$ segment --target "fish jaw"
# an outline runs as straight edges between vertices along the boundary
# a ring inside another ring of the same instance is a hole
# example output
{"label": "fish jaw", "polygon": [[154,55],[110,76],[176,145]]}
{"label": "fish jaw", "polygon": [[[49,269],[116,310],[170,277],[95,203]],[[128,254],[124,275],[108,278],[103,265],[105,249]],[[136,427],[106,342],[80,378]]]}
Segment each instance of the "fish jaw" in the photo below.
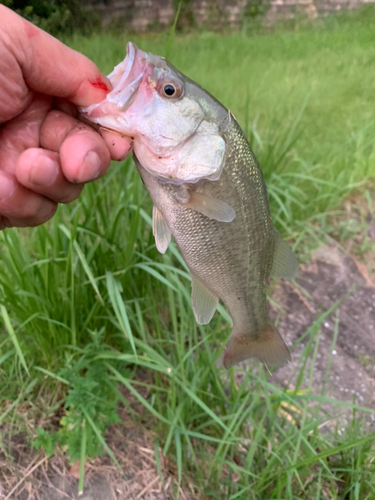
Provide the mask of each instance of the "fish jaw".
{"label": "fish jaw", "polygon": [[[79,109],[84,118],[104,128],[130,138],[134,146],[134,151],[144,168],[161,181],[174,184],[195,183],[202,179],[217,180],[220,176],[224,166],[225,142],[215,121],[206,115],[205,107],[196,94],[198,87],[181,74],[161,57],[144,52],[130,42],[127,45],[127,56],[108,76],[113,88],[102,102]],[[176,98],[168,98],[163,91],[165,84],[172,84],[180,92]]]}
{"label": "fish jaw", "polygon": [[134,43],[128,42],[126,49],[126,57],[122,62],[118,64],[108,76],[113,88],[111,92],[109,92],[104,100],[86,107],[80,108],[80,113],[88,120],[110,130],[121,133],[123,135],[132,136],[134,131],[126,116],[126,112],[133,102],[143,78],[149,76],[150,70],[150,64],[148,54],[139,49]]}

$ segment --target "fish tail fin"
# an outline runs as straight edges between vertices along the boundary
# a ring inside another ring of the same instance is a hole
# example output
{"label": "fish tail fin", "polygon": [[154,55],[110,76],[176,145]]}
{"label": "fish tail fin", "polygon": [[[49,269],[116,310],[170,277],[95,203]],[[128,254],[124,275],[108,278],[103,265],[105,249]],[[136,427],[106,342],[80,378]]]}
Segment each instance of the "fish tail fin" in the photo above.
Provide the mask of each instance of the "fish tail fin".
{"label": "fish tail fin", "polygon": [[291,360],[291,356],[289,350],[277,329],[272,325],[268,325],[259,335],[256,339],[247,334],[241,334],[234,329],[226,347],[223,361],[224,367],[228,369],[236,363],[240,362],[252,357],[256,358],[268,367],[282,366]]}

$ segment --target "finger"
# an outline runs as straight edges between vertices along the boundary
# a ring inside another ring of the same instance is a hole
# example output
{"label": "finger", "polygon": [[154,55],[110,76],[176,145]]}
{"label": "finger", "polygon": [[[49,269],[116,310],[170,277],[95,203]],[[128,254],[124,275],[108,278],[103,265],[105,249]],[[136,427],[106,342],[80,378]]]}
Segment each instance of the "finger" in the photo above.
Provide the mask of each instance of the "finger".
{"label": "finger", "polygon": [[68,203],[76,199],[83,189],[83,185],[79,184],[73,184],[67,181],[62,172],[59,156],[57,153],[39,148],[30,148],[23,152],[19,157],[16,168],[16,177],[19,183],[29,189],[46,197],[55,202],[62,203]]}
{"label": "finger", "polygon": [[0,169],[13,174],[18,157],[26,149],[32,147],[38,147],[39,143],[40,127],[44,120],[51,105],[52,100],[50,97],[35,95],[29,106],[18,116],[0,128]]}
{"label": "finger", "polygon": [[0,212],[4,221],[8,222],[9,226],[24,227],[35,226],[43,223],[50,219],[55,213],[57,206],[54,202],[40,195],[30,191],[18,183],[16,179],[11,174],[4,172],[0,172]]}
{"label": "finger", "polygon": [[68,100],[60,98],[55,98],[53,104],[53,108],[57,110],[61,111],[75,118],[77,118],[78,114],[78,110],[76,106]]}
{"label": "finger", "polygon": [[100,134],[105,142],[110,153],[112,159],[115,160],[120,161],[124,159],[129,155],[133,148],[133,142],[130,138],[119,135],[103,129],[99,129]]}
{"label": "finger", "polygon": [[55,38],[35,26],[4,6],[0,5],[0,17],[7,28],[7,32],[13,40],[9,45],[21,67],[24,78],[31,89],[45,94],[68,99],[78,106],[86,106],[104,99],[111,87],[109,80],[102,74],[93,62],[83,55],[69,48]]}
{"label": "finger", "polygon": [[107,147],[104,141],[97,133],[92,130],[84,129],[75,129],[63,142],[60,149],[60,158],[63,174],[68,181],[75,183],[84,183],[92,181],[104,175],[108,168],[110,163],[110,155]]}
{"label": "finger", "polygon": [[10,228],[14,226],[9,222],[11,221],[5,217],[0,215],[0,231],[6,228]]}
{"label": "finger", "polygon": [[47,116],[41,129],[41,146],[52,151],[60,152],[60,159],[63,176],[69,181],[75,183],[83,183],[92,181],[102,176],[108,168],[110,161],[110,154],[104,141],[97,132],[87,125],[66,114],[56,110],[52,110]]}
{"label": "finger", "polygon": [[85,124],[77,120],[77,119],[70,115],[58,110],[51,110],[47,115],[40,129],[40,144],[43,148],[58,152],[59,152],[62,145],[67,136],[72,133],[75,129],[80,130],[85,130],[94,132],[92,128]]}
{"label": "finger", "polygon": [[[41,128],[40,134],[41,147],[58,152],[67,136],[75,132],[84,130],[93,132],[92,139],[102,146],[102,141],[90,126],[59,110],[51,110],[48,114]],[[106,145],[112,159],[117,161],[122,160],[132,151],[132,142],[130,138],[121,136],[99,128],[99,132]]]}
{"label": "finger", "polygon": [[102,176],[108,168],[110,161],[110,155],[107,147],[104,141],[97,132],[87,125],[66,114],[56,110],[52,110],[47,116],[41,128],[41,146],[52,151],[60,152],[60,157],[62,173],[67,180],[74,183],[83,183],[92,181]]}

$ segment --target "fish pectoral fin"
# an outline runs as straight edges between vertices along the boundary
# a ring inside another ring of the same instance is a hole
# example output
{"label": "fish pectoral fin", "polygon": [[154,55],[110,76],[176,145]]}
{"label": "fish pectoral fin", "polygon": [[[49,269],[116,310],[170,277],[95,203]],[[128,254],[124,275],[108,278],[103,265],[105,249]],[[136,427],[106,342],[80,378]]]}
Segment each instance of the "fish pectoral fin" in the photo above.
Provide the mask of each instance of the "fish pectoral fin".
{"label": "fish pectoral fin", "polygon": [[271,272],[271,276],[278,278],[284,278],[291,279],[295,277],[298,273],[298,268],[299,264],[294,254],[290,248],[280,235],[276,229],[275,232],[275,248],[273,258],[273,262]]}
{"label": "fish pectoral fin", "polygon": [[214,219],[221,222],[231,222],[235,218],[236,214],[235,210],[229,205],[225,202],[200,193],[195,192],[191,192],[190,197],[188,202],[182,204],[187,207],[198,212],[203,214],[211,219]]}
{"label": "fish pectoral fin", "polygon": [[197,323],[203,325],[209,323],[215,313],[218,301],[218,298],[209,290],[192,274],[192,291],[191,295],[192,301],[192,305],[194,313]]}
{"label": "fish pectoral fin", "polygon": [[168,247],[169,243],[171,239],[171,232],[163,215],[158,208],[154,204],[153,208],[152,225],[153,233],[155,240],[156,247],[160,253],[164,254]]}
{"label": "fish pectoral fin", "polygon": [[225,368],[229,368],[235,364],[250,358],[256,358],[268,367],[284,366],[291,358],[289,350],[277,329],[272,325],[268,325],[263,332],[262,331],[256,339],[248,334],[243,334],[233,331],[225,350],[223,363]]}

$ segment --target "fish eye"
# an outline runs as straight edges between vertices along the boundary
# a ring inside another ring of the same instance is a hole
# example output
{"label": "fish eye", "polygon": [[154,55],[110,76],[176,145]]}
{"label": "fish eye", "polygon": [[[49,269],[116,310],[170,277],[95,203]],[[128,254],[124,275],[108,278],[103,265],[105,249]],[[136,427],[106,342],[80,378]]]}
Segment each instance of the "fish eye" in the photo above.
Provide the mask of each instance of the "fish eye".
{"label": "fish eye", "polygon": [[163,88],[163,91],[166,96],[171,97],[176,93],[176,89],[173,84],[165,84]]}
{"label": "fish eye", "polygon": [[164,97],[171,98],[177,98],[181,96],[182,92],[182,87],[177,83],[167,82],[162,85],[162,94]]}

